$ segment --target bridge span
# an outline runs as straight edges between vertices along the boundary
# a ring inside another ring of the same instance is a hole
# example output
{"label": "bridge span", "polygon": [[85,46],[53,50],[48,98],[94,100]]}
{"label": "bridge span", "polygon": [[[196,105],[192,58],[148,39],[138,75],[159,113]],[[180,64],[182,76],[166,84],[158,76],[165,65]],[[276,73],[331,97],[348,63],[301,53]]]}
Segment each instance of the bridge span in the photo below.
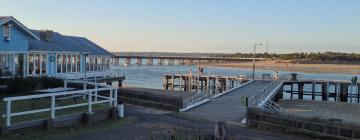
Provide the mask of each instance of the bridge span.
{"label": "bridge span", "polygon": [[244,97],[248,97],[248,107],[260,107],[268,105],[267,101],[271,101],[275,97],[277,93],[281,93],[282,86],[283,82],[279,80],[255,80],[243,86],[241,86],[223,95],[213,99],[203,104],[183,112],[184,114],[199,118],[200,118],[215,122],[224,121],[230,124],[241,124],[241,122],[246,116],[246,112],[247,108],[244,104]]}
{"label": "bridge span", "polygon": [[[114,63],[116,64],[120,62],[120,58],[125,60],[125,64],[128,65],[132,64],[132,61],[136,60],[135,64],[140,65],[144,64],[144,63],[148,65],[152,65],[154,64],[154,60],[159,65],[165,65],[163,64],[172,65],[178,64],[183,65],[188,64],[209,63],[231,63],[244,62],[248,62],[253,61],[253,58],[249,58],[231,57],[226,57],[206,56],[162,56],[142,55],[115,55],[114,58]],[[262,60],[262,58],[255,58],[256,61]],[[145,60],[145,62],[142,61]]]}

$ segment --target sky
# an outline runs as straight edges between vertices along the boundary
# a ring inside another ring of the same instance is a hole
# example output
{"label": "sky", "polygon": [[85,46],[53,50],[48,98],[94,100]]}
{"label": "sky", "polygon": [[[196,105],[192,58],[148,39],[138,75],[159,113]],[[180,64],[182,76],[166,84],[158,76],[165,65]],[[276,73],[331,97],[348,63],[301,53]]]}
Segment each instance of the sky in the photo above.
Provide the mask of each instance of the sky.
{"label": "sky", "polygon": [[177,52],[218,53],[233,53],[237,52],[248,53],[252,51],[254,43],[261,43],[265,45],[257,47],[257,52],[266,52],[268,46],[268,53],[316,52],[335,51],[360,53],[360,0],[0,0],[0,16],[13,16],[30,29],[48,29],[68,35],[85,37],[110,51],[126,51]]}

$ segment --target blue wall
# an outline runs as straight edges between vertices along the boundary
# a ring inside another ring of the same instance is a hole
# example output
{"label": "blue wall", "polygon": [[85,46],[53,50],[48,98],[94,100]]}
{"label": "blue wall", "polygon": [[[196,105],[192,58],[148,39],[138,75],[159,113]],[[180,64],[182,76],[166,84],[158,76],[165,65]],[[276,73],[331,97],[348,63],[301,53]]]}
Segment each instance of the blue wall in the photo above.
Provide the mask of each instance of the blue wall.
{"label": "blue wall", "polygon": [[28,41],[27,37],[20,29],[19,31],[19,27],[16,26],[16,24],[13,24],[14,26],[11,27],[11,41],[8,42],[4,40],[3,33],[3,27],[1,24],[0,31],[0,51],[12,51],[23,52],[28,51],[29,44]]}

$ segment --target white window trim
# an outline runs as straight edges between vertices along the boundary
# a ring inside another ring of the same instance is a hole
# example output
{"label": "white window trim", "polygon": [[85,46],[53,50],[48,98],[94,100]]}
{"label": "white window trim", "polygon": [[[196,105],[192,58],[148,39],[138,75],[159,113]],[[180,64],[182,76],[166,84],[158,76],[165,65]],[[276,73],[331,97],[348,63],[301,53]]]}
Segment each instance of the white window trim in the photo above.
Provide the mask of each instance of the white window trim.
{"label": "white window trim", "polygon": [[[4,24],[3,27],[3,37],[5,38],[9,38],[10,40],[11,36],[11,30],[12,24]],[[6,35],[5,31],[7,28],[8,26],[8,35]]]}

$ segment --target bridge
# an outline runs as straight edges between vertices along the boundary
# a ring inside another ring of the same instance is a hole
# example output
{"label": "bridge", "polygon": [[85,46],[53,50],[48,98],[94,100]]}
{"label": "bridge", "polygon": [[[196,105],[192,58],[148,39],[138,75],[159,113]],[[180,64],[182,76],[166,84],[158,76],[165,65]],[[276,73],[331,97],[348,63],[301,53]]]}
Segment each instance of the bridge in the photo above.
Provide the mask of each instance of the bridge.
{"label": "bridge", "polygon": [[[165,65],[163,64],[173,65],[178,64],[183,65],[190,64],[211,63],[229,63],[246,62],[253,61],[253,58],[249,58],[231,57],[224,57],[218,56],[220,57],[214,56],[162,56],[142,55],[115,55],[114,58],[114,63],[117,64],[120,62],[120,59],[125,59],[125,64],[128,65],[132,64],[132,60],[134,60],[137,62],[134,64],[140,65],[144,64],[143,60],[147,60],[145,64],[149,65],[153,65],[156,60],[158,65]],[[262,58],[255,58],[256,61],[262,60]]]}
{"label": "bridge", "polygon": [[[215,122],[224,121],[230,124],[241,125],[242,120],[246,117],[246,105],[244,105],[244,97],[248,97],[248,103],[247,101],[249,107],[263,107],[272,108],[273,104],[272,100],[278,99],[282,97],[282,88],[283,82],[280,80],[254,80],[256,81],[251,81],[246,84],[235,89],[221,96],[212,99],[207,102],[183,112],[184,114],[204,119]],[[281,94],[281,97],[277,96]]]}

